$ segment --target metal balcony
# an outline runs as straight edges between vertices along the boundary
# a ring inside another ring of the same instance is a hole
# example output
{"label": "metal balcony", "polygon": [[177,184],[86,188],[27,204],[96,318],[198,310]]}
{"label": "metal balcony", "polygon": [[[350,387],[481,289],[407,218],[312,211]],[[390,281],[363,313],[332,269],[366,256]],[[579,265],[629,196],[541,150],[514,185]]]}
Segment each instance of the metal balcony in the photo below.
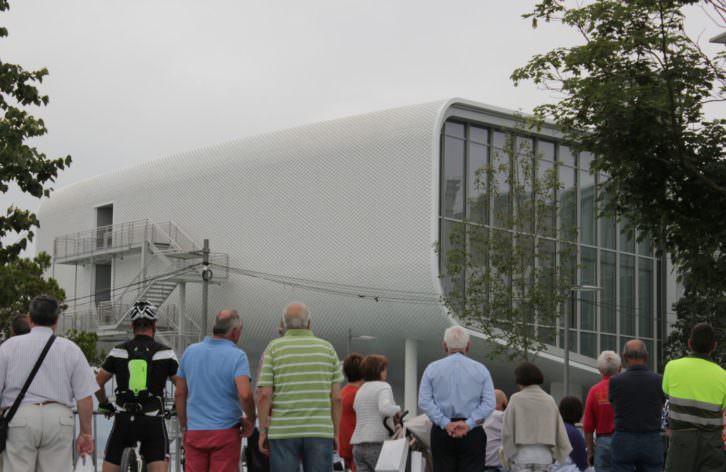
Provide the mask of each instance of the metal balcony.
{"label": "metal balcony", "polygon": [[199,249],[191,238],[177,225],[173,222],[156,223],[148,219],[143,219],[94,228],[74,233],[59,236],[54,239],[53,250],[54,262],[61,264],[85,264],[92,261],[101,262],[114,256],[140,253],[145,246],[152,244],[157,251],[164,253],[171,257],[190,258]]}

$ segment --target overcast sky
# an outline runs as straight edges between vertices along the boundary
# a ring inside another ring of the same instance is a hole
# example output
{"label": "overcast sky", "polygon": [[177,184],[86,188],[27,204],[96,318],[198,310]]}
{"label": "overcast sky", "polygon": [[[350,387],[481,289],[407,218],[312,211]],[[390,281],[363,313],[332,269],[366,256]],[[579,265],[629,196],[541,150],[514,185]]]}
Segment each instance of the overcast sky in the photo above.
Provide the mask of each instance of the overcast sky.
{"label": "overcast sky", "polygon": [[[535,1],[487,0],[308,0],[301,1],[197,0],[11,0],[11,10],[0,15],[0,23],[9,29],[9,38],[0,40],[0,59],[31,69],[45,67],[51,72],[41,89],[50,96],[50,105],[35,114],[44,117],[50,133],[36,144],[50,157],[72,154],[74,164],[60,176],[55,188],[121,167],[228,140],[322,120],[449,97],[462,97],[525,112],[553,97],[529,84],[514,87],[508,75],[535,53],[578,41],[578,37],[558,24],[546,24],[535,30],[521,16]],[[700,38],[705,50],[714,53],[719,47],[706,41],[723,30],[699,8],[687,11],[689,33]],[[0,197],[2,210],[12,203],[36,210],[39,202],[13,191]]]}

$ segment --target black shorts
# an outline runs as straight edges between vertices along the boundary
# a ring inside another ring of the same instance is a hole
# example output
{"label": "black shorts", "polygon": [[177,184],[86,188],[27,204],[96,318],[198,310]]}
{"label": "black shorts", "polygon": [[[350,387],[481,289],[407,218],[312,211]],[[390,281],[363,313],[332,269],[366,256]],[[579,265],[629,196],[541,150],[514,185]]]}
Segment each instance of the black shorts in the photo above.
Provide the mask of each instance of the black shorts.
{"label": "black shorts", "polygon": [[115,465],[120,465],[123,450],[128,447],[136,447],[137,440],[141,442],[140,451],[145,463],[149,463],[167,460],[169,456],[169,442],[164,418],[155,416],[136,415],[132,416],[126,413],[120,413],[115,416],[113,426],[106,445],[104,460]]}

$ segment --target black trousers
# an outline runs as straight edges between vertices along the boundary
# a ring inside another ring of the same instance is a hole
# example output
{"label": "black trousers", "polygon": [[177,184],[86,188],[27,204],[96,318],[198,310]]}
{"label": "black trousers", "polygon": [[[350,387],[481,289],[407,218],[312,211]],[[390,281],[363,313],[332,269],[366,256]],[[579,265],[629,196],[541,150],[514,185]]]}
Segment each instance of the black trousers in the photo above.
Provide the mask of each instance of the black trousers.
{"label": "black trousers", "polygon": [[433,472],[482,472],[485,467],[486,435],[482,427],[476,427],[465,436],[461,438],[451,438],[447,432],[434,424],[431,431],[431,449],[433,460]]}

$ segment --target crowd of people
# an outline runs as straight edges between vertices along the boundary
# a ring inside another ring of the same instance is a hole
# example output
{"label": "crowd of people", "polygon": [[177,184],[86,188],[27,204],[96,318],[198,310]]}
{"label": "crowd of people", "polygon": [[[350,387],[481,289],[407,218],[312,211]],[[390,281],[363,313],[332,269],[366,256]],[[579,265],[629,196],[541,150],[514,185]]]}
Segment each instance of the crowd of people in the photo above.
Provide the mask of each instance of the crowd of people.
{"label": "crowd of people", "polygon": [[[167,471],[169,464],[169,441],[165,420],[164,387],[170,379],[175,385],[175,408],[183,438],[187,471],[237,471],[240,462],[242,438],[247,438],[248,471],[329,472],[336,450],[350,471],[374,471],[385,442],[402,426],[402,413],[388,379],[388,361],[386,356],[350,354],[341,362],[331,343],[314,335],[308,307],[295,302],[284,307],[279,336],[267,345],[254,384],[247,355],[238,345],[243,329],[239,312],[227,308],[216,315],[211,336],[187,348],[178,362],[173,350],[154,339],[157,309],[144,301],[135,304],[128,313],[134,337],[112,349],[95,375],[78,345],[54,334],[59,312],[58,300],[41,295],[30,302],[30,316],[13,319],[10,338],[0,345],[0,394],[5,417],[0,422],[0,445],[5,445],[1,462],[6,472],[72,470],[74,407],[79,416],[79,433],[74,443],[78,455],[93,454],[93,394],[97,397],[100,411],[115,418],[104,452],[103,472],[119,471],[123,450],[138,443],[149,472]],[[726,402],[726,371],[709,359],[717,344],[713,328],[704,322],[692,327],[688,356],[667,363],[663,376],[650,370],[646,345],[638,339],[627,341],[621,355],[604,350],[596,362],[603,379],[591,388],[584,404],[576,396],[566,396],[558,403],[543,388],[546,379],[534,363],[522,362],[512,372],[518,391],[509,397],[496,386],[486,366],[468,356],[471,345],[467,329],[452,325],[443,335],[444,356],[425,367],[419,387],[418,405],[431,429],[426,441],[432,472],[507,471],[614,471],[723,472],[726,468],[726,454],[721,434]],[[105,385],[115,376],[114,402],[107,398]]]}

